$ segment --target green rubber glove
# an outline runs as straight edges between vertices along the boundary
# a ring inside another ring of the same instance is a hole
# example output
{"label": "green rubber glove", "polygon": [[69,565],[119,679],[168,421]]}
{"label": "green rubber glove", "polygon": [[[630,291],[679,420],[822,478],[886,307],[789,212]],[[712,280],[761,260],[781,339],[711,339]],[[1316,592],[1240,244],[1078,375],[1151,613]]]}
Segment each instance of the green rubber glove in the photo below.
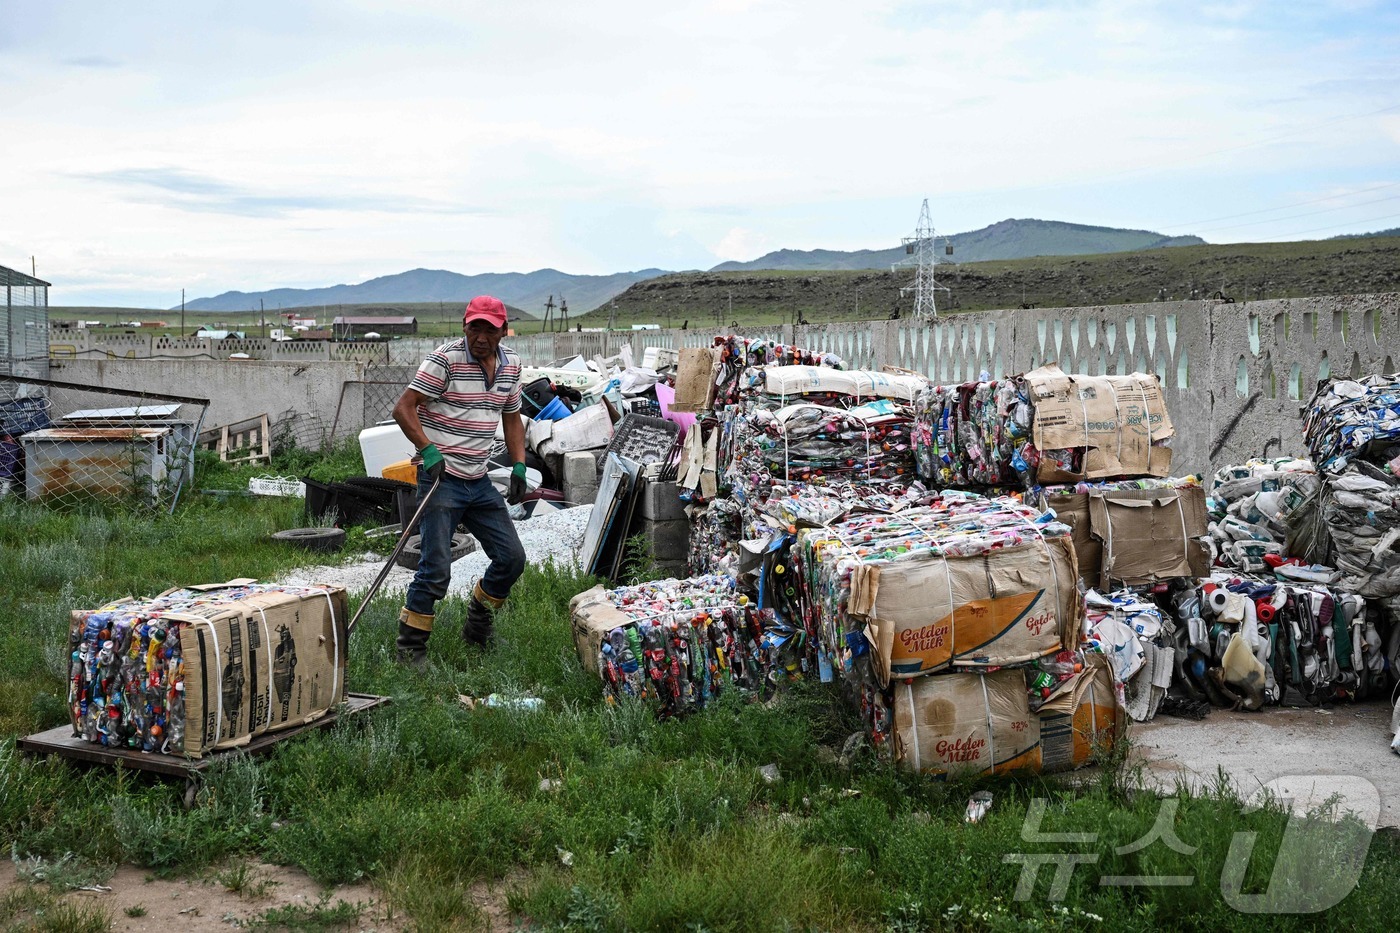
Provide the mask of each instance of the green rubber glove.
{"label": "green rubber glove", "polygon": [[526,465],[522,462],[518,462],[513,465],[507,498],[508,504],[515,505],[522,501],[527,493],[526,472]]}
{"label": "green rubber glove", "polygon": [[429,474],[434,481],[441,478],[445,471],[445,461],[441,453],[434,443],[429,443],[418,451],[422,464],[423,470]]}

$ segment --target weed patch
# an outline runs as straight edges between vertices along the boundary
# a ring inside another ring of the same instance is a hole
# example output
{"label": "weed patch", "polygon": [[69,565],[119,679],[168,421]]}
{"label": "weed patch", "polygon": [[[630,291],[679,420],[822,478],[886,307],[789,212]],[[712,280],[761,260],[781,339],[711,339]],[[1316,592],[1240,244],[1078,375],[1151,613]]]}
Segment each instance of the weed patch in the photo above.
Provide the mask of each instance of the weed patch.
{"label": "weed patch", "polygon": [[[195,497],[171,515],[99,511],[55,513],[28,503],[0,500],[0,613],[0,838],[12,841],[16,861],[75,873],[130,862],[160,874],[206,871],[228,889],[255,898],[258,860],[298,866],[323,885],[368,880],[390,913],[424,929],[475,929],[487,922],[471,891],[509,877],[507,904],[521,922],[540,928],[757,930],[1076,929],[1111,924],[1114,929],[1279,931],[1316,928],[1319,917],[1240,914],[1221,895],[1221,875],[1236,833],[1253,833],[1258,855],[1240,880],[1246,894],[1267,889],[1288,818],[1277,806],[1246,812],[1230,786],[1177,794],[1172,826],[1191,854],[1160,845],[1130,848],[1153,829],[1163,804],[1112,754],[1096,777],[1072,784],[1049,778],[1000,778],[975,785],[996,795],[993,810],[977,825],[962,820],[970,786],[896,772],[849,738],[860,726],[836,688],[801,681],[767,704],[727,695],[704,713],[661,723],[640,703],[608,704],[573,652],[566,602],[594,581],[553,566],[529,568],[497,621],[501,646],[491,654],[463,646],[455,631],[466,606],[456,597],[442,603],[425,671],[406,670],[392,658],[399,599],[375,599],[350,639],[348,681],[356,690],[392,695],[389,706],[280,745],[267,757],[225,756],[204,774],[193,809],[184,809],[182,786],[122,770],[84,769],[16,755],[12,737],[65,722],[66,613],[124,595],[150,595],[174,584],[280,573],[305,558],[268,542],[267,533],[301,521],[296,501]],[[1400,851],[1393,833],[1374,838],[1356,891],[1324,915],[1326,925],[1361,930],[1390,928]],[[1084,857],[1056,898],[1050,869],[1035,877],[1028,900],[1016,898],[1024,867],[1007,855],[1055,853],[1056,845],[1026,841],[1023,827],[1036,807],[1043,831],[1094,835],[1070,849]],[[264,911],[263,927],[330,929],[361,923],[364,907],[328,899],[318,905]],[[15,888],[0,907],[0,930],[71,910],[48,884]],[[1345,864],[1345,841],[1323,832],[1303,855],[1319,884]],[[538,696],[542,711],[466,708],[456,697],[496,692]],[[1164,888],[1103,886],[1101,875],[1192,875],[1192,885]],[[62,574],[27,565],[23,553],[74,552]],[[64,913],[65,929],[104,929],[108,917]],[[770,785],[758,774],[776,763],[783,780]]]}

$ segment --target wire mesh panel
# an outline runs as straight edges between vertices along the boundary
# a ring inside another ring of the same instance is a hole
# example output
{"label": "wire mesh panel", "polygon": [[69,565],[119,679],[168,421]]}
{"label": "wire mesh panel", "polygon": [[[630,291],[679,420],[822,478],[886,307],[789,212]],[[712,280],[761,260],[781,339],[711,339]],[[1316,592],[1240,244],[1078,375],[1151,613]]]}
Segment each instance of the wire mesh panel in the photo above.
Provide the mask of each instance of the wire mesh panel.
{"label": "wire mesh panel", "polygon": [[174,509],[182,490],[193,481],[195,444],[208,406],[208,400],[0,374],[0,493],[61,506],[72,506],[93,501],[118,501],[144,507]]}
{"label": "wire mesh panel", "polygon": [[0,265],[0,373],[45,378],[49,375],[48,305],[48,283]]}
{"label": "wire mesh panel", "polygon": [[375,378],[367,380],[347,380],[343,384],[335,418],[329,436],[330,441],[337,442],[349,437],[357,437],[360,431],[392,419],[393,408],[416,371],[416,365],[410,366],[375,367],[370,371]]}

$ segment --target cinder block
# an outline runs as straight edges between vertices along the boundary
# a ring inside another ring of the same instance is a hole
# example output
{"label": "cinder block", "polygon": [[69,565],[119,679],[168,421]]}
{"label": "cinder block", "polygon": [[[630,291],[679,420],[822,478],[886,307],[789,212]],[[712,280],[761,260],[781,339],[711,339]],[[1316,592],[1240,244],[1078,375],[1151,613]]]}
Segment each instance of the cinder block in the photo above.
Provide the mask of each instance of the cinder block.
{"label": "cinder block", "polygon": [[645,492],[639,504],[639,510],[642,518],[654,521],[667,521],[686,520],[684,505],[678,497],[679,488],[675,482],[648,482],[645,487]]}
{"label": "cinder block", "polygon": [[656,572],[659,578],[672,578],[683,579],[688,577],[688,561],[681,560],[679,561],[655,561]]}
{"label": "cinder block", "polygon": [[565,484],[562,491],[566,501],[570,506],[596,503],[599,487],[595,485],[573,486]]}
{"label": "cinder block", "polygon": [[654,560],[661,562],[684,562],[688,559],[690,526],[686,520],[660,522],[644,521],[642,533],[650,548]]}
{"label": "cinder block", "polygon": [[596,457],[590,452],[574,452],[563,455],[562,481],[565,485],[572,484],[576,486],[597,485],[599,481],[597,461]]}

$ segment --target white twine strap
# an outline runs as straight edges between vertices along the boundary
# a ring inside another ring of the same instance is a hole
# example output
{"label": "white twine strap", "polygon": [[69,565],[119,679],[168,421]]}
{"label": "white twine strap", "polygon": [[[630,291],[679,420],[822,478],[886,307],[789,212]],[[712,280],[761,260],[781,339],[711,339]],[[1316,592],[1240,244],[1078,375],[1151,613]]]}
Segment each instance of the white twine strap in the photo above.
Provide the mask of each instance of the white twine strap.
{"label": "white twine strap", "polygon": [[264,725],[270,725],[272,713],[273,665],[273,657],[269,627],[264,610],[259,605],[258,610],[262,618],[263,642],[266,650],[268,667],[267,686],[267,701]]}
{"label": "white twine strap", "polygon": [[1180,491],[1178,489],[1176,497],[1176,501],[1181,527],[1183,547],[1182,554],[1183,560],[1189,563],[1189,540],[1184,518],[1184,508]]}
{"label": "white twine strap", "polygon": [[[1089,689],[1091,728],[1092,735],[1097,739],[1098,731],[1096,715],[1097,711],[1096,688],[1095,678],[1090,680]],[[1073,725],[1073,715],[1071,718],[1071,728]]]}
{"label": "white twine strap", "polygon": [[914,757],[916,770],[920,771],[924,770],[921,754],[920,746],[917,707],[913,698],[912,683],[906,683],[907,699],[910,712],[910,720]]}
{"label": "white twine strap", "polygon": [[1055,602],[1054,611],[1057,624],[1057,629],[1061,629],[1061,640],[1063,644],[1063,621],[1061,617],[1063,606],[1058,576],[1058,570],[1042,529],[1018,510],[1012,510],[1017,517],[1034,531],[1047,558],[1054,594]]}
{"label": "white twine strap", "polygon": [[[215,693],[216,705],[215,734],[209,748],[218,745],[223,713],[222,694],[222,665],[221,652],[217,632],[212,622],[202,618],[196,618],[192,620],[194,624],[202,624],[208,627],[214,646],[215,663],[213,665],[213,672],[217,682]],[[211,675],[207,665],[202,675],[207,679]],[[187,730],[189,717],[187,716]],[[207,709],[204,713],[207,717]]]}
{"label": "white twine strap", "polygon": [[1123,433],[1122,414],[1116,389],[1113,385],[1111,379],[1105,378],[1105,383],[1108,387],[1112,395],[1115,409],[1116,443],[1116,456],[1120,469],[1122,465],[1121,459],[1122,453],[1122,437]]}
{"label": "white twine strap", "polygon": [[987,725],[988,740],[991,770],[995,770],[996,762],[995,741],[993,720],[985,674],[979,674],[984,700],[984,713]]}
{"label": "white twine strap", "polygon": [[330,612],[334,662],[331,700],[337,701],[339,697],[339,690],[340,664],[341,658],[338,631],[339,626],[335,617],[334,603],[331,599],[329,589],[320,590],[327,600],[328,606]]}

